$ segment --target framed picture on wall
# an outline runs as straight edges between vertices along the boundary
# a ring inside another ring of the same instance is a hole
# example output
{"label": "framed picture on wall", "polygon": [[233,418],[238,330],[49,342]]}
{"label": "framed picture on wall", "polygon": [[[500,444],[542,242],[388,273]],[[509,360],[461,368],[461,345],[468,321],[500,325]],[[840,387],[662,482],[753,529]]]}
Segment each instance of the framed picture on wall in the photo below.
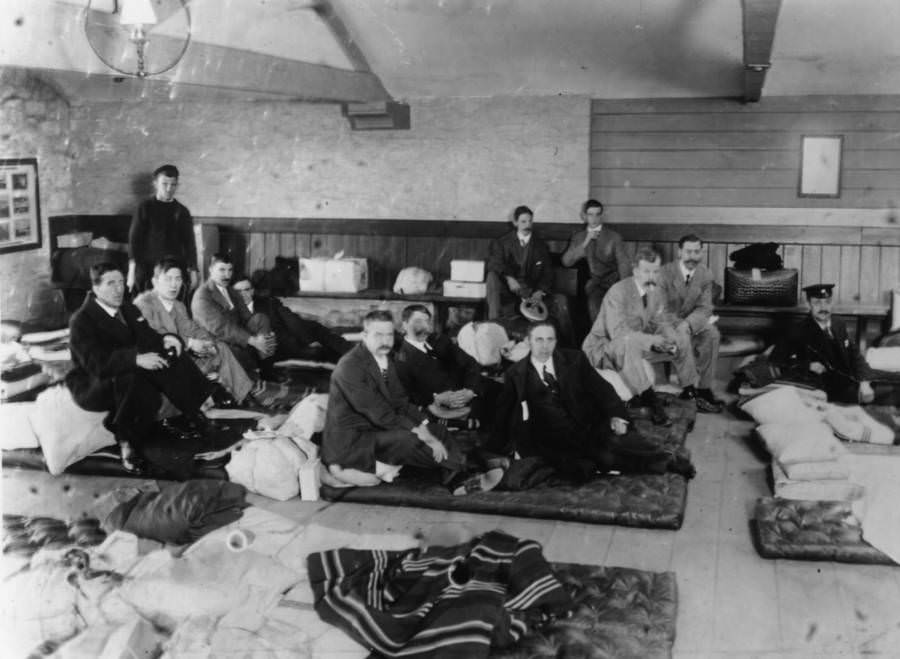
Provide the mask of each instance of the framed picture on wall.
{"label": "framed picture on wall", "polygon": [[41,246],[41,228],[37,162],[37,158],[21,158],[17,159],[0,159],[0,253],[36,248]]}
{"label": "framed picture on wall", "polygon": [[835,198],[840,197],[842,142],[843,136],[802,136],[799,197],[826,197]]}

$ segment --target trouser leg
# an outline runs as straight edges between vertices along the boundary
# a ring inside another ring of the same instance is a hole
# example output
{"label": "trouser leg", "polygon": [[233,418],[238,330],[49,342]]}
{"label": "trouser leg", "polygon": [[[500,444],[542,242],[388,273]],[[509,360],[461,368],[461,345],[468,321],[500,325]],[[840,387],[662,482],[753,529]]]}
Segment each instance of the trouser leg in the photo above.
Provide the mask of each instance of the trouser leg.
{"label": "trouser leg", "polygon": [[449,456],[440,462],[436,462],[430,448],[411,431],[400,429],[394,430],[372,431],[363,435],[365,441],[374,441],[376,461],[392,465],[405,465],[425,469],[440,468],[443,472],[457,473],[465,469],[466,462],[465,457],[458,445],[441,425],[433,423],[428,425],[429,431],[440,440],[447,450]]}
{"label": "trouser leg", "polygon": [[549,293],[545,298],[549,316],[555,320],[561,341],[565,345],[574,346],[574,333],[568,301],[565,295],[558,293]]}
{"label": "trouser leg", "polygon": [[502,295],[509,290],[498,273],[492,271],[487,273],[486,280],[486,300],[489,320],[495,320],[501,317],[502,313]]}
{"label": "trouser leg", "polygon": [[212,372],[213,368],[218,374],[219,383],[229,391],[238,402],[242,402],[254,387],[253,381],[242,366],[228,345],[220,343],[216,346],[218,352],[209,360]]}
{"label": "trouser leg", "polygon": [[587,298],[587,303],[590,323],[594,322],[601,308],[603,299],[610,287],[590,280],[585,287],[585,291]]}
{"label": "trouser leg", "polygon": [[716,326],[708,324],[699,332],[692,336],[692,341],[699,380],[697,386],[702,389],[711,389],[715,373],[716,364],[718,357],[720,341],[720,332]]}
{"label": "trouser leg", "polygon": [[604,346],[604,357],[611,362],[620,375],[632,394],[637,395],[651,387],[653,383],[650,379],[645,369],[643,360],[644,350],[643,342],[636,336],[628,336],[615,339]]}
{"label": "trouser leg", "polygon": [[698,381],[698,375],[691,338],[689,332],[685,329],[680,330],[672,330],[670,336],[674,339],[677,349],[676,353],[672,357],[672,361],[678,378],[681,385],[685,387],[690,386],[696,386]]}
{"label": "trouser leg", "polygon": [[138,370],[136,380],[146,380],[159,392],[163,393],[182,413],[190,414],[198,411],[203,403],[211,394],[215,387],[202,373],[187,354],[183,352],[181,356],[166,368],[158,370]]}

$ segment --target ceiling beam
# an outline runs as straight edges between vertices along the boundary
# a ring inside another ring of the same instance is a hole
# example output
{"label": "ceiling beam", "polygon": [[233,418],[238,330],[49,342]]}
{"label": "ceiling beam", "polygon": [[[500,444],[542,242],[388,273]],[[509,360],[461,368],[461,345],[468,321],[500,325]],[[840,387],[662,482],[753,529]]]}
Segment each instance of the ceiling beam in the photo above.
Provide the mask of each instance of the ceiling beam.
{"label": "ceiling beam", "polygon": [[771,56],[777,20],[782,0],[742,0],[744,90],[743,97],[744,102],[756,102],[760,100],[766,74],[771,65]]}

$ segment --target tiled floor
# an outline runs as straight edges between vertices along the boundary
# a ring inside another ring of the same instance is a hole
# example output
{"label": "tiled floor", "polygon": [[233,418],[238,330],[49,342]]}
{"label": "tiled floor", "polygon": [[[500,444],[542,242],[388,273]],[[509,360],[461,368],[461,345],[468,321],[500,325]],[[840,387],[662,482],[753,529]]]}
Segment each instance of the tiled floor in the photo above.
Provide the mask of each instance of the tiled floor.
{"label": "tiled floor", "polygon": [[[768,494],[765,463],[749,438],[752,423],[723,415],[700,415],[688,440],[699,474],[690,485],[685,523],[679,531],[647,530],[416,509],[292,501],[281,503],[253,497],[254,503],[299,520],[312,520],[338,528],[377,531],[423,531],[436,542],[450,541],[495,528],[542,542],[549,560],[599,563],[661,571],[676,571],[680,600],[675,657],[870,657],[900,657],[900,568],[762,559],[756,554],[751,541],[748,523],[756,497]],[[43,473],[7,471],[3,475],[3,508],[5,512],[64,516],[78,513],[96,495],[129,481],[68,476],[54,479]]]}

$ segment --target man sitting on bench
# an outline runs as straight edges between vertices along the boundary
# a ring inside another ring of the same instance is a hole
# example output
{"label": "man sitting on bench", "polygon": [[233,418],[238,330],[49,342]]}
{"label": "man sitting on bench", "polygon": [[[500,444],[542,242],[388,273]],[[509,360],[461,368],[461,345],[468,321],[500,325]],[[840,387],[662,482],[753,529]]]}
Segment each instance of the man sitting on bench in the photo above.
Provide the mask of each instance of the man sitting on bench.
{"label": "man sitting on bench", "polygon": [[427,307],[421,304],[413,304],[404,308],[402,314],[403,340],[395,349],[395,362],[398,376],[413,403],[424,408],[433,405],[432,413],[439,417],[452,418],[454,411],[469,408],[469,418],[478,421],[481,427],[488,427],[500,385],[481,375],[481,367],[477,361],[459,347],[446,335],[433,333],[432,316]]}
{"label": "man sitting on bench", "polygon": [[846,327],[841,320],[832,316],[832,306],[833,284],[817,284],[804,288],[811,312],[799,326],[776,344],[770,357],[771,362],[782,369],[782,375],[789,378],[792,374],[826,392],[829,401],[844,403],[871,403],[874,397],[873,387],[867,378],[868,367],[855,342],[850,340]]}
{"label": "man sitting on bench", "polygon": [[92,290],[70,320],[70,344],[74,368],[66,375],[66,383],[76,403],[85,410],[109,412],[103,424],[113,433],[120,448],[122,465],[129,472],[141,471],[140,447],[156,420],[163,394],[181,411],[187,421],[199,430],[209,425],[200,407],[212,403],[211,397],[218,387],[204,376],[182,348],[181,340],[175,335],[161,335],[152,329],[134,305],[124,299],[125,281],[123,273],[115,264],[104,262],[91,267]]}
{"label": "man sitting on bench", "polygon": [[324,480],[330,485],[374,486],[382,482],[381,474],[398,471],[396,467],[406,465],[440,473],[442,482],[455,494],[492,489],[502,477],[502,471],[497,470],[467,478],[465,457],[444,426],[428,422],[427,416],[408,400],[390,354],[395,342],[394,319],[388,311],[370,311],[363,320],[363,341],[341,358],[331,376],[328,405],[322,443],[322,461],[328,473],[336,481]]}
{"label": "man sitting on bench", "polygon": [[689,335],[683,326],[677,326],[670,315],[665,313],[665,299],[657,285],[660,266],[660,255],[650,248],[640,248],[633,258],[633,275],[613,285],[604,298],[600,312],[582,346],[591,364],[597,368],[612,368],[620,373],[624,382],[634,396],[629,404],[650,407],[653,423],[665,426],[672,424],[653,389],[653,381],[644,368],[644,358],[654,353],[665,356],[673,362],[682,387],[696,387],[698,376]]}
{"label": "man sitting on bench", "polygon": [[634,433],[625,437],[629,424],[627,410],[613,388],[598,374],[581,351],[557,348],[556,329],[550,321],[534,322],[529,328],[527,338],[531,355],[515,363],[506,371],[504,388],[497,405],[496,423],[492,450],[502,454],[517,452],[522,456],[540,456],[564,476],[576,482],[586,482],[599,473],[615,471],[662,473],[672,471],[691,479],[695,472],[689,460],[684,456],[674,454]]}

